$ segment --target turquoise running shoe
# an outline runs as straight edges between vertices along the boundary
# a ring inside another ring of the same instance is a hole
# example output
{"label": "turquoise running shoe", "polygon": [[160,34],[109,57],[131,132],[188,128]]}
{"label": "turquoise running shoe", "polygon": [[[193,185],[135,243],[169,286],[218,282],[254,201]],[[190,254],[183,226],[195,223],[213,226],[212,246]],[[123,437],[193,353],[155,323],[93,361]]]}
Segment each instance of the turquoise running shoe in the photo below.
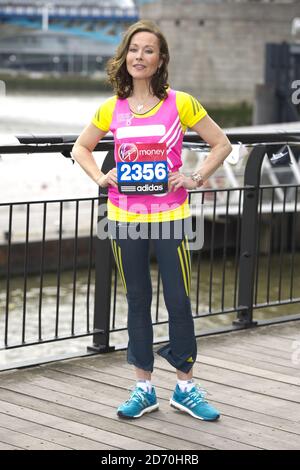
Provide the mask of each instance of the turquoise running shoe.
{"label": "turquoise running shoe", "polygon": [[117,410],[117,415],[122,418],[128,419],[137,418],[141,417],[143,414],[151,412],[157,410],[159,407],[154,387],[152,387],[152,391],[150,393],[146,392],[140,387],[136,387],[133,391],[129,399],[121,405],[119,407]]}
{"label": "turquoise running shoe", "polygon": [[220,417],[220,413],[211,405],[205,400],[206,394],[204,390],[200,388],[195,386],[188,392],[182,392],[180,388],[177,384],[172,397],[170,400],[170,405],[175,408],[188,413],[195,418],[207,421],[215,421]]}

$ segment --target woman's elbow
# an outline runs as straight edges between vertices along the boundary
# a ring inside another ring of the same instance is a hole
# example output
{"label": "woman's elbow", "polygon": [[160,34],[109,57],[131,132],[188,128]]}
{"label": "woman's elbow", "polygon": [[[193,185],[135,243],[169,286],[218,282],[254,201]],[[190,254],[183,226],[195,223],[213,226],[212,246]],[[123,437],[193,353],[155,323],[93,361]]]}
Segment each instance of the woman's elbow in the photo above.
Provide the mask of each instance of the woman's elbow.
{"label": "woman's elbow", "polygon": [[80,151],[80,146],[78,142],[76,141],[72,148],[71,153],[73,158],[77,161],[78,156]]}
{"label": "woman's elbow", "polygon": [[73,159],[77,161],[76,154],[76,144],[74,144],[71,150],[71,154],[73,158]]}
{"label": "woman's elbow", "polygon": [[225,153],[224,159],[228,157],[227,156],[231,153],[233,149],[232,145],[228,139],[226,137],[226,140],[223,145],[224,149],[224,155]]}

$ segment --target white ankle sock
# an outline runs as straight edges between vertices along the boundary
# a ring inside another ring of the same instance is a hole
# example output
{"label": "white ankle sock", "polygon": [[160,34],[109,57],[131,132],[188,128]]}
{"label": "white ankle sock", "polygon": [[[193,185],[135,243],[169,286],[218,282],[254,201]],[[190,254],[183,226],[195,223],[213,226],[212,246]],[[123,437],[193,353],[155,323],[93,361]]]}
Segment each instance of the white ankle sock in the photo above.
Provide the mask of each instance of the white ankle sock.
{"label": "white ankle sock", "polygon": [[194,381],[193,379],[185,381],[183,380],[177,380],[178,385],[180,388],[182,392],[188,392],[195,386]]}
{"label": "white ankle sock", "polygon": [[151,381],[147,380],[137,380],[136,385],[140,388],[141,388],[146,392],[150,393],[152,390],[152,385]]}

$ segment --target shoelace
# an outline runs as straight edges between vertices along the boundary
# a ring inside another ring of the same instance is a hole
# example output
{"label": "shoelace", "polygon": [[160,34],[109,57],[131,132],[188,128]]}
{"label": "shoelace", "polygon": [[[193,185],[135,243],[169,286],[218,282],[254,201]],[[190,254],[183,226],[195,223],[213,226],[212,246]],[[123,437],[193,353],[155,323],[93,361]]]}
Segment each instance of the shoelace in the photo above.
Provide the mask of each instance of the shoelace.
{"label": "shoelace", "polygon": [[134,389],[130,397],[127,401],[126,403],[127,403],[132,400],[137,402],[142,401],[144,401],[144,397],[142,392],[136,389]]}
{"label": "shoelace", "polygon": [[207,395],[207,394],[206,390],[202,388],[197,385],[196,387],[195,385],[195,391],[190,393],[190,397],[194,400],[196,404],[207,402],[205,399]]}

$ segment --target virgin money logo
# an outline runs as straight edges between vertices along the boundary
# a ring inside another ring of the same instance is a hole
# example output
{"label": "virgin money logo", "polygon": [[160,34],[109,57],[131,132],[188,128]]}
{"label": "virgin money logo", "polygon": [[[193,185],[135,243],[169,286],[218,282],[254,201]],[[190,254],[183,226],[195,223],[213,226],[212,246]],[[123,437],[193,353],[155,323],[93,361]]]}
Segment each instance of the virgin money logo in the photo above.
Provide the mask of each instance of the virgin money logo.
{"label": "virgin money logo", "polygon": [[135,144],[131,143],[124,143],[120,145],[119,150],[119,159],[125,162],[134,162],[138,157],[138,150]]}

